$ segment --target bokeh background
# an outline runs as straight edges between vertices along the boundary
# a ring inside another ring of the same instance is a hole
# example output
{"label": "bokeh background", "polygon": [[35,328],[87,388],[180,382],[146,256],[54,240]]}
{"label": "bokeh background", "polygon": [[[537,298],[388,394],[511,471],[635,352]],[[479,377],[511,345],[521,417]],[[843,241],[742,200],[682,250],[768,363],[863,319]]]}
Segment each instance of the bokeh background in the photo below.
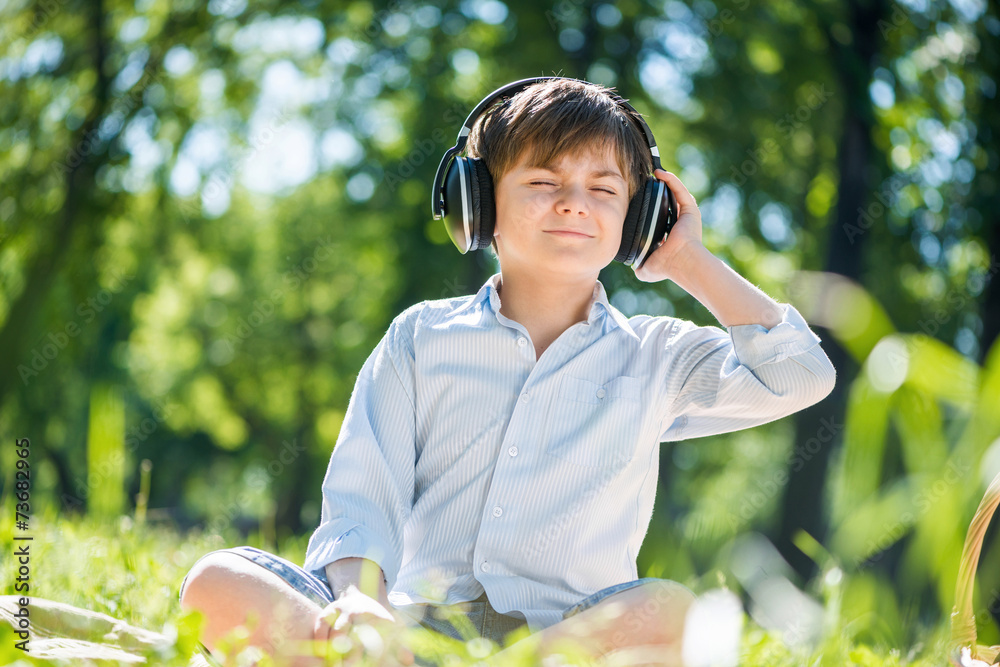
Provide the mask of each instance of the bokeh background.
{"label": "bokeh background", "polygon": [[[905,648],[921,640],[923,629],[948,620],[964,532],[988,481],[1000,470],[1000,209],[997,83],[1000,12],[984,0],[705,0],[385,2],[241,0],[0,0],[0,466],[4,512],[13,506],[14,438],[31,438],[32,510],[58,522],[136,520],[229,543],[247,538],[298,554],[319,518],[319,488],[357,372],[395,314],[421,300],[473,293],[496,268],[492,255],[459,256],[429,212],[433,172],[469,110],[494,87],[527,76],[562,74],[613,86],[644,114],[660,145],[665,168],[677,173],[700,202],[708,247],[764,290],[806,313],[838,370],[838,386],[826,401],[775,424],[732,435],[662,445],[658,506],[640,558],[640,572],[703,587],[723,582],[743,595],[756,621],[801,642],[815,637],[835,588],[840,624],[860,640]],[[716,323],[708,312],[673,284],[642,284],[622,265],[601,274],[613,304],[628,315],[644,312]],[[980,569],[977,617],[983,637],[995,640],[1000,597],[1000,554],[991,530]]]}

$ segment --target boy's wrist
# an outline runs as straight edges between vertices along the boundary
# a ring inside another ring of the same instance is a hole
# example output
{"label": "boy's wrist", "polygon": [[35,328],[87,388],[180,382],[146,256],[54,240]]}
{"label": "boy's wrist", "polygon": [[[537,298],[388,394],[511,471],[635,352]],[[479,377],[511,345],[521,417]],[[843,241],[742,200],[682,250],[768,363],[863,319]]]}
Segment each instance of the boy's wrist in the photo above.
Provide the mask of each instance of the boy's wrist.
{"label": "boy's wrist", "polygon": [[708,309],[724,327],[748,324],[759,324],[769,330],[781,321],[784,312],[780,305],[740,275],[727,264],[702,246],[685,253],[684,262],[676,264],[677,268],[671,279]]}
{"label": "boy's wrist", "polygon": [[666,278],[672,281],[689,293],[696,287],[700,270],[712,262],[721,261],[700,242],[690,241],[675,251],[667,264]]}
{"label": "boy's wrist", "polygon": [[352,557],[337,560],[326,565],[325,570],[329,586],[335,597],[339,597],[347,590],[353,586],[366,595],[381,602],[385,600],[387,595],[385,575],[382,570],[375,562],[362,558]]}

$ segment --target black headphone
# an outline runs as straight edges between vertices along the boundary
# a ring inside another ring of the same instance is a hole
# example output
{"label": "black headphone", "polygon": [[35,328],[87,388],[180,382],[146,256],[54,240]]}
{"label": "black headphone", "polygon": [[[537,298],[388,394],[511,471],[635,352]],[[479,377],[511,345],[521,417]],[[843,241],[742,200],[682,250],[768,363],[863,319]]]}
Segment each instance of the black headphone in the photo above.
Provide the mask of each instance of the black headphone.
{"label": "black headphone", "polygon": [[[480,158],[456,157],[464,149],[475,121],[500,98],[513,95],[535,83],[553,79],[580,80],[563,77],[536,77],[513,82],[496,90],[480,102],[467,117],[458,135],[456,144],[445,153],[436,172],[432,193],[433,219],[444,219],[449,236],[461,253],[490,247],[494,233],[495,207],[492,178]],[[621,244],[615,260],[638,268],[667,235],[678,218],[675,197],[666,184],[650,175],[645,184],[631,199],[623,226]],[[620,96],[609,92],[612,98],[641,129],[650,148],[654,170],[661,167],[658,148],[651,131],[640,115]]]}

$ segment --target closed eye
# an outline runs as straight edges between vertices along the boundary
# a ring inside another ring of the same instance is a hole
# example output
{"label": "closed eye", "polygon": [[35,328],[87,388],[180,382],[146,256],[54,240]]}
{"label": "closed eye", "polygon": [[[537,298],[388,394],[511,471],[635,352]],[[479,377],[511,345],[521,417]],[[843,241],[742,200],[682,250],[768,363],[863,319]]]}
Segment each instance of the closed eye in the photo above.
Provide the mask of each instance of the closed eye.
{"label": "closed eye", "polygon": [[[616,191],[608,187],[593,187],[592,190],[614,195],[618,193]],[[542,186],[549,186],[554,187],[555,183],[550,182],[546,181],[532,181],[528,184],[535,186],[535,185]]]}

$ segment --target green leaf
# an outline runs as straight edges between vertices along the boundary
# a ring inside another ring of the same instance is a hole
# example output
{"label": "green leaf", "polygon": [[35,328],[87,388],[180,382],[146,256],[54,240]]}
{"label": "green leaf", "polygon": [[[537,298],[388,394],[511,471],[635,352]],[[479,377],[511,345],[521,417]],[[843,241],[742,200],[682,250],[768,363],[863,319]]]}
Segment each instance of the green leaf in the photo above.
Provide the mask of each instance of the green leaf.
{"label": "green leaf", "polygon": [[890,395],[873,389],[866,377],[862,375],[851,385],[845,422],[842,461],[836,477],[832,512],[834,523],[838,523],[854,510],[856,504],[876,492],[881,482],[882,474],[882,463],[889,420]]}

